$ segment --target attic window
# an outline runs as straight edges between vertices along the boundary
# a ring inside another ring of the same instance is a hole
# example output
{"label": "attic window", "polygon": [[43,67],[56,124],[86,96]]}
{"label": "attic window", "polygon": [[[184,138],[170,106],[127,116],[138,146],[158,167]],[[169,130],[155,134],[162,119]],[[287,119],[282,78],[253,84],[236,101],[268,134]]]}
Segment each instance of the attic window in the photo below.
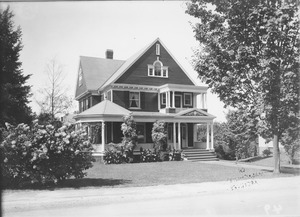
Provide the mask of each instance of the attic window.
{"label": "attic window", "polygon": [[82,79],[83,80],[82,78],[83,76],[81,67],[80,66],[78,78],[78,83],[80,87],[83,83]]}
{"label": "attic window", "polygon": [[161,61],[157,60],[152,64],[154,65],[148,65],[148,76],[157,77],[162,77],[167,78],[168,76],[168,67],[164,66],[163,65]]}

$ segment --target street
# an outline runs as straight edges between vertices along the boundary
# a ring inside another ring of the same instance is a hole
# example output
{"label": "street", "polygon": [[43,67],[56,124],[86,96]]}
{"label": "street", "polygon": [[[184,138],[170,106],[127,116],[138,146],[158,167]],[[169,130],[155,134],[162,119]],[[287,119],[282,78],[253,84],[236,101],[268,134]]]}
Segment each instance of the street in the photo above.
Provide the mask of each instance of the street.
{"label": "street", "polygon": [[12,191],[4,192],[3,199],[3,206],[4,216],[70,216],[74,217],[79,216],[168,216],[214,215],[259,216],[275,215],[278,216],[300,216],[300,204],[299,189],[300,177],[284,177],[286,178],[258,179],[204,183],[153,186],[143,187],[115,188],[66,189],[51,191]]}

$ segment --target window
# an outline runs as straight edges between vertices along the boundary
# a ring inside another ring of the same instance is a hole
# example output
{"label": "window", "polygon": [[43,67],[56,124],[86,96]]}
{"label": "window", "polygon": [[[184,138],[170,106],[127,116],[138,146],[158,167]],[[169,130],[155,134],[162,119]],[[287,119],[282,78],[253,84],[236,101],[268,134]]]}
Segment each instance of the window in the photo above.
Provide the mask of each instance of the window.
{"label": "window", "polygon": [[184,105],[187,106],[192,106],[192,94],[190,93],[184,93]]}
{"label": "window", "polygon": [[130,92],[129,95],[129,107],[132,108],[140,108],[140,92]]}
{"label": "window", "polygon": [[156,55],[160,55],[160,44],[156,44]]}
{"label": "window", "polygon": [[161,96],[161,103],[162,105],[166,105],[166,93],[162,93]]}
{"label": "window", "polygon": [[81,112],[85,111],[84,110],[84,105],[83,101],[80,101],[80,104]]}
{"label": "window", "polygon": [[160,61],[156,61],[154,64],[154,75],[157,76],[161,76],[162,64]]}
{"label": "window", "polygon": [[90,108],[90,102],[88,97],[86,100],[86,109]]}
{"label": "window", "polygon": [[112,91],[110,90],[109,91],[108,90],[106,94],[107,100],[112,101]]}
{"label": "window", "polygon": [[146,139],[145,132],[145,124],[143,123],[137,123],[136,127],[137,129],[137,133],[138,143],[145,143],[145,137]]}
{"label": "window", "polygon": [[78,78],[78,82],[79,86],[81,86],[83,82],[82,79],[83,81],[82,77],[83,78],[82,70],[80,66]]}
{"label": "window", "polygon": [[162,77],[167,78],[168,76],[168,67],[164,66],[163,65],[161,61],[157,60],[152,64],[154,65],[148,65],[148,76],[158,77]]}
{"label": "window", "polygon": [[176,95],[175,93],[175,107],[177,108],[181,108],[182,106],[182,102],[181,104],[182,99],[182,95]]}

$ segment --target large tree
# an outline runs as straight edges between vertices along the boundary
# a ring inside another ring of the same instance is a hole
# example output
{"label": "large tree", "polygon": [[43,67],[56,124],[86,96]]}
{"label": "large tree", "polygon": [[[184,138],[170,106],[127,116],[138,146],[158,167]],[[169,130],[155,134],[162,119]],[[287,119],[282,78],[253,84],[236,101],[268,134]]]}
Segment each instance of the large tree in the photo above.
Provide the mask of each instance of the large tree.
{"label": "large tree", "polygon": [[187,4],[187,13],[201,20],[194,27],[195,36],[201,46],[194,63],[195,68],[201,77],[226,105],[242,109],[251,113],[256,112],[256,118],[260,118],[260,126],[264,127],[264,135],[272,136],[274,151],[274,173],[280,173],[279,145],[278,141],[286,130],[299,124],[299,54],[299,12],[296,0],[225,0],[221,1],[215,0],[194,0]]}
{"label": "large tree", "polygon": [[30,86],[25,84],[30,77],[30,75],[24,75],[21,67],[21,63],[19,59],[20,53],[22,49],[22,45],[21,38],[22,35],[20,27],[15,28],[13,19],[14,15],[8,6],[5,10],[0,9],[0,70],[1,68],[0,83],[0,125],[3,126],[6,121],[12,124],[25,123],[29,123],[31,120],[31,108],[27,105],[30,94]]}
{"label": "large tree", "polygon": [[57,59],[53,58],[46,64],[45,69],[45,73],[47,77],[45,82],[45,86],[39,90],[39,96],[36,96],[36,101],[41,109],[41,113],[46,113],[51,114],[53,120],[55,116],[59,114],[64,114],[68,113],[71,109],[73,105],[73,98],[68,95],[68,87],[65,86],[64,82],[66,75],[63,70],[63,66]]}

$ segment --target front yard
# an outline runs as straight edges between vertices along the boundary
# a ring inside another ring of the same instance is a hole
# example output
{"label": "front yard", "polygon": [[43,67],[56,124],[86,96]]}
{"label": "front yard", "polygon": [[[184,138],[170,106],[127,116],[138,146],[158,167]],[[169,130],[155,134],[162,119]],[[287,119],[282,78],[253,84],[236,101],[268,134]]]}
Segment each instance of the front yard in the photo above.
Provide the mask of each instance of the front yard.
{"label": "front yard", "polygon": [[234,167],[197,162],[177,161],[170,162],[141,163],[125,164],[119,164],[105,165],[96,161],[93,167],[87,170],[87,176],[82,179],[70,179],[61,184],[57,187],[69,187],[73,188],[88,187],[128,187],[126,186],[135,187],[142,186],[165,185],[175,184],[194,183],[208,182],[225,181],[233,179],[237,179],[248,176],[254,176],[254,178],[271,178],[281,176],[293,176],[290,174],[273,175],[273,173],[268,171],[263,171],[255,169],[245,168],[240,164]]}

